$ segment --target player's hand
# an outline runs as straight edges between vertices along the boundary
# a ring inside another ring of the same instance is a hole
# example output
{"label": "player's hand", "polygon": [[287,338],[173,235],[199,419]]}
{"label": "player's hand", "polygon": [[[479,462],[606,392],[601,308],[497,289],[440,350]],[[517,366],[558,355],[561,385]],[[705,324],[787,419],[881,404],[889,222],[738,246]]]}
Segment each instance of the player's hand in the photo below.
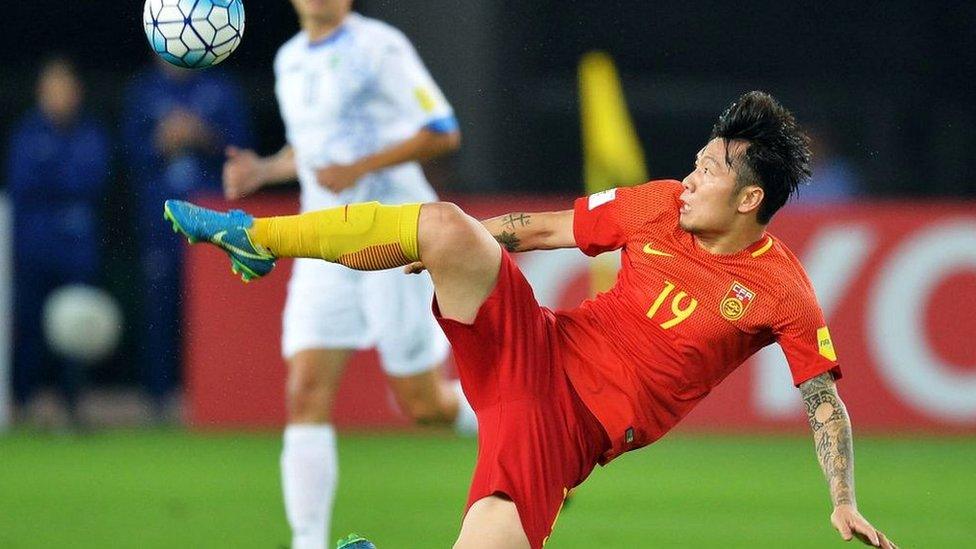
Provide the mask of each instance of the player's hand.
{"label": "player's hand", "polygon": [[222,175],[225,199],[234,200],[245,197],[259,189],[264,184],[264,169],[261,158],[253,151],[248,149],[239,149],[230,145],[225,151],[226,157]]}
{"label": "player's hand", "polygon": [[335,193],[339,193],[344,190],[353,186],[364,174],[360,168],[355,164],[335,164],[316,170],[316,177],[319,184],[324,187]]}
{"label": "player's hand", "polygon": [[403,271],[406,274],[419,274],[425,271],[426,269],[425,265],[421,261],[417,261],[404,266]]}
{"label": "player's hand", "polygon": [[897,549],[897,545],[886,538],[884,534],[875,528],[851,505],[838,505],[831,515],[831,523],[845,541],[849,541],[855,537],[865,544],[886,549]]}

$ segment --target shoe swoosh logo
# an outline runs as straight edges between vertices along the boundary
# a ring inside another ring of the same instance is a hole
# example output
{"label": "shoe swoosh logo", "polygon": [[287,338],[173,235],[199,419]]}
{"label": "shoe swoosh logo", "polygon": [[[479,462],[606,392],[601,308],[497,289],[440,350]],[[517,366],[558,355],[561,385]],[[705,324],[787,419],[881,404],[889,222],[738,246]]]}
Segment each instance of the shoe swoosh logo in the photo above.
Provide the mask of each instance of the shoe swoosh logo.
{"label": "shoe swoosh logo", "polygon": [[675,257],[671,254],[654,248],[649,244],[646,244],[643,249],[646,254],[658,256],[669,257]]}
{"label": "shoe swoosh logo", "polygon": [[229,243],[224,242],[223,238],[227,235],[227,231],[225,230],[214,234],[210,241],[213,243],[229,251],[245,258],[257,260],[267,260],[271,258],[241,249]]}

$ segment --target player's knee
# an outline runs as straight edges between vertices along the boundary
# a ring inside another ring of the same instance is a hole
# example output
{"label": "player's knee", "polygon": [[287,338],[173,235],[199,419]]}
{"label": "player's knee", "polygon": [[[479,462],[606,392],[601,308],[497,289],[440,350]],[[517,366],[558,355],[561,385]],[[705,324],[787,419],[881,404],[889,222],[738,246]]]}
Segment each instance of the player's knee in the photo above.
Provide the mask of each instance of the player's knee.
{"label": "player's knee", "polygon": [[329,406],[322,397],[322,392],[315,387],[308,384],[290,385],[286,395],[286,400],[289,422],[318,422],[329,421]]}
{"label": "player's knee", "polygon": [[480,224],[455,204],[446,202],[425,203],[422,209],[418,237],[422,260],[429,265],[446,261],[459,260],[482,245],[486,235],[479,234]]}
{"label": "player's knee", "polygon": [[286,405],[290,422],[324,422],[330,419],[331,406],[330,397],[332,390],[328,385],[327,381],[318,376],[310,375],[303,372],[296,372],[289,376],[286,391]]}
{"label": "player's knee", "polygon": [[434,202],[422,205],[418,230],[418,238],[422,256],[426,258],[437,255],[441,255],[444,251],[453,247],[454,243],[464,237],[464,233],[467,229],[465,218],[466,214],[455,204],[447,202]]}

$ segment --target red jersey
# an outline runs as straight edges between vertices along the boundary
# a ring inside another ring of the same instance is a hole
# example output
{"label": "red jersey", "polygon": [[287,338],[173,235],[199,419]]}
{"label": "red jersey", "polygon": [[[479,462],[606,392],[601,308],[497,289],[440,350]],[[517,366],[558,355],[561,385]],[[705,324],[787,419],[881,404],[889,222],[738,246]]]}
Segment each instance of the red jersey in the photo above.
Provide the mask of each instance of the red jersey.
{"label": "red jersey", "polygon": [[768,233],[746,249],[730,255],[714,255],[698,247],[692,235],[678,227],[681,182],[670,180],[611,190],[578,199],[574,206],[574,234],[578,247],[589,256],[621,248],[621,268],[614,287],[570,311],[556,312],[556,322],[562,342],[561,361],[576,391],[606,430],[613,446],[602,457],[604,463],[626,451],[647,445],[665,434],[734,369],[762,347],[778,341],[786,355],[795,385],[828,371],[840,377],[832,342],[811,284],[797,258],[781,242]]}

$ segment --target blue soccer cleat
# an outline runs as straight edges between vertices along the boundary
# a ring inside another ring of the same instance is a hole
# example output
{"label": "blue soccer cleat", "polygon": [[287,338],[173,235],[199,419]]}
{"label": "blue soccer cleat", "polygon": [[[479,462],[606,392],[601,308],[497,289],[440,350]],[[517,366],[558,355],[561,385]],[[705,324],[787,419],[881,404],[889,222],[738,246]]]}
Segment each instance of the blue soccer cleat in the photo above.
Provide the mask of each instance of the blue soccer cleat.
{"label": "blue soccer cleat", "polygon": [[266,275],[274,268],[276,258],[265,249],[252,243],[246,229],[253,225],[253,217],[242,210],[233,210],[223,213],[197,206],[187,202],[176,200],[167,200],[164,204],[164,218],[172,222],[174,232],[183,233],[191,244],[203,241],[207,241],[221,248],[230,256],[233,274],[239,274],[244,282]]}
{"label": "blue soccer cleat", "polygon": [[337,541],[336,549],[376,549],[376,546],[371,542],[362,536],[353,533],[344,538]]}

